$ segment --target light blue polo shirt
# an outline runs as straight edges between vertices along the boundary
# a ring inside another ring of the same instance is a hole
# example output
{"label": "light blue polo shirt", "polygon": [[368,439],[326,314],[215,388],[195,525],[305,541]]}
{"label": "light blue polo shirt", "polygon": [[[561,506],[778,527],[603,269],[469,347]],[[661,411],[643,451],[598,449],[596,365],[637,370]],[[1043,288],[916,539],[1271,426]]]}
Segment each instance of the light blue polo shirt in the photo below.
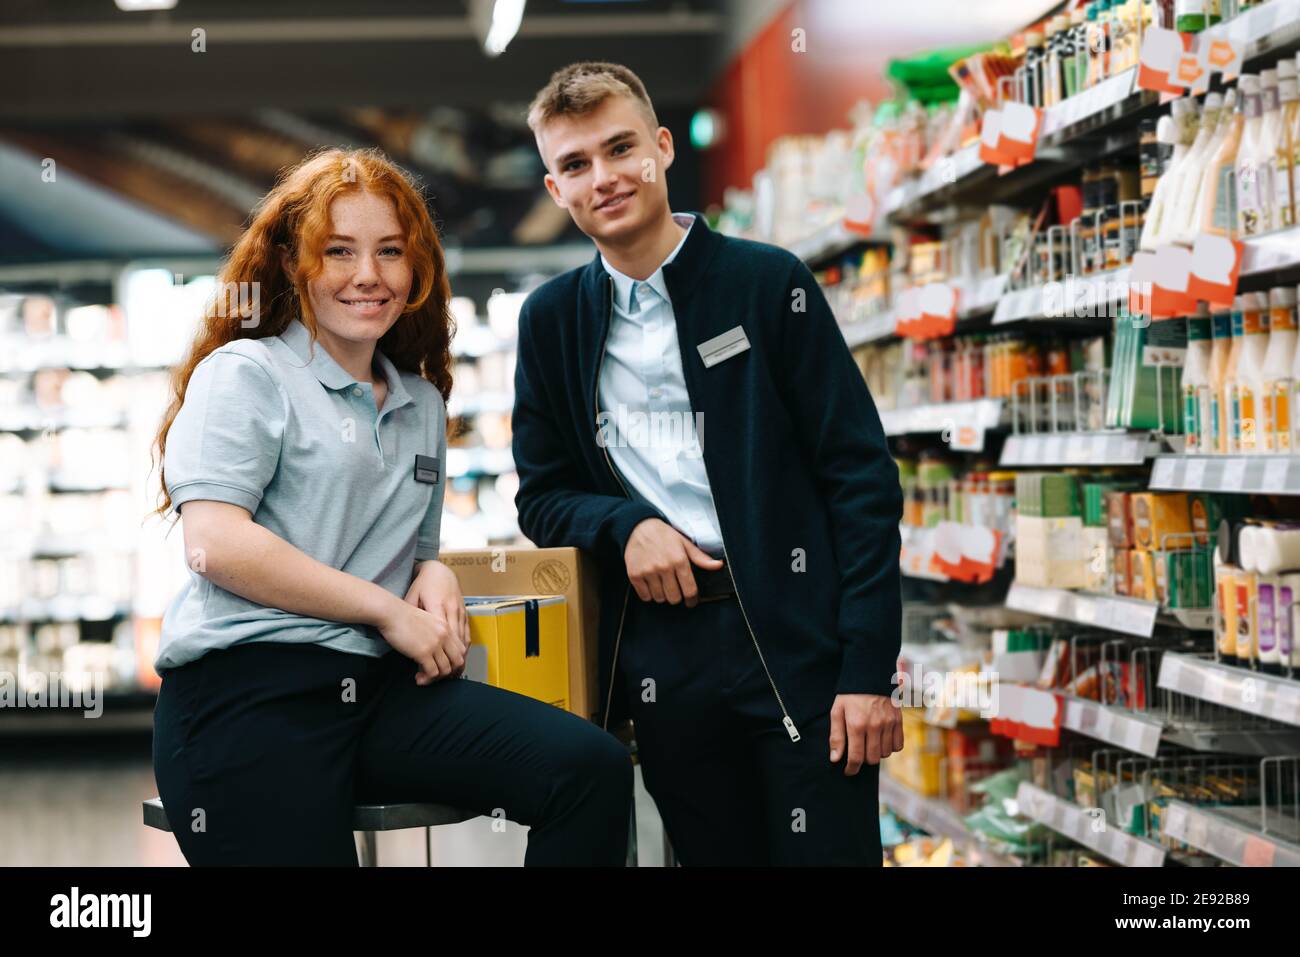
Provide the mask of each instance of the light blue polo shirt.
{"label": "light blue polo shirt", "polygon": [[[445,406],[436,386],[414,373],[399,370],[377,348],[375,356],[389,387],[383,409],[376,411],[372,385],[356,381],[316,342],[301,321],[295,318],[280,336],[228,342],[203,359],[193,371],[182,406],[167,435],[165,477],[174,508],[183,516],[185,502],[210,499],[246,507],[256,522],[324,564],[380,585],[401,599],[410,587],[415,561],[437,558],[445,480]],[[375,627],[318,619],[258,604],[223,589],[193,570],[194,558],[188,555],[189,580],[165,611],[155,668],[160,672],[199,659],[206,651],[257,641],[311,643],[375,657],[392,650]],[[437,482],[416,480],[416,454],[437,459]]]}

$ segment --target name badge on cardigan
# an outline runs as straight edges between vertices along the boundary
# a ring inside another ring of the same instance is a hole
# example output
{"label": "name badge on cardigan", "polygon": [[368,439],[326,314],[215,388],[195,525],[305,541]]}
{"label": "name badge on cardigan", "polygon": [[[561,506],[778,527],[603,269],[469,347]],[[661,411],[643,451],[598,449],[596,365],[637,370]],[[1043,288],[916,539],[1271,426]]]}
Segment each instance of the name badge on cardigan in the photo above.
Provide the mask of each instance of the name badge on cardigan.
{"label": "name badge on cardigan", "polygon": [[415,460],[415,480],[422,483],[435,484],[439,481],[440,469],[439,458],[431,457],[417,454]]}
{"label": "name badge on cardigan", "polygon": [[696,345],[706,368],[710,368],[723,361],[750,349],[750,343],[742,326],[738,326],[704,342]]}

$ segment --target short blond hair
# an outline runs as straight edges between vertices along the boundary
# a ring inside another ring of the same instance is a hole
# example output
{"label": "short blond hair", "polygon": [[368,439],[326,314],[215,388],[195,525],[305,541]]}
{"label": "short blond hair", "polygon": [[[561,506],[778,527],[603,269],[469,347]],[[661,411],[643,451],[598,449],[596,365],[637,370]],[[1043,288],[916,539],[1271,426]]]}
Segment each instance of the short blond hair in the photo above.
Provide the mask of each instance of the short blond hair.
{"label": "short blond hair", "polygon": [[556,117],[589,113],[611,96],[624,96],[632,99],[643,112],[653,132],[659,125],[653,105],[642,81],[633,71],[622,65],[606,62],[586,61],[571,64],[555,72],[546,85],[535,96],[528,110],[527,122],[534,135],[540,137],[541,128]]}

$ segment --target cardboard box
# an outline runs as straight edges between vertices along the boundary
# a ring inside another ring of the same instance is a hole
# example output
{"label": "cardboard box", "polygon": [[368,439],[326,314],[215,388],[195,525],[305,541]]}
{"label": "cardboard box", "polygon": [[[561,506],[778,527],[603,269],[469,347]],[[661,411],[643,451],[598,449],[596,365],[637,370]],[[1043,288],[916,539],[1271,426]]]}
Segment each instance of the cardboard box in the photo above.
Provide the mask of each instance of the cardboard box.
{"label": "cardboard box", "polygon": [[472,643],[466,662],[465,677],[534,698],[565,710],[569,710],[569,682],[566,602],[559,596],[518,596],[506,598],[466,598]]}
{"label": "cardboard box", "polygon": [[1050,588],[1081,588],[1085,585],[1086,559],[1083,548],[1082,521],[1080,517],[1038,518],[1018,513],[1016,521],[1016,541],[1015,580],[1026,585]]}
{"label": "cardboard box", "polygon": [[598,628],[599,614],[596,572],[593,559],[574,548],[547,548],[517,547],[442,552],[438,559],[455,572],[465,596],[561,595],[565,600],[567,622],[569,711],[594,721],[603,702],[599,700]]}
{"label": "cardboard box", "polygon": [[1192,529],[1187,495],[1183,493],[1145,492],[1132,494],[1129,500],[1134,543],[1137,547],[1146,551],[1152,551],[1171,548],[1185,548],[1190,546]]}

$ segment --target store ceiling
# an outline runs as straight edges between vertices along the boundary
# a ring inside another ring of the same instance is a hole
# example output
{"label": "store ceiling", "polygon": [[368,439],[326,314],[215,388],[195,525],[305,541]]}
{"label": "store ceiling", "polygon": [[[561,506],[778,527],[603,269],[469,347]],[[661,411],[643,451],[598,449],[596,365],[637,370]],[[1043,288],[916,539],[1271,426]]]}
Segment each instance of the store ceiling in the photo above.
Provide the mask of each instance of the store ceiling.
{"label": "store ceiling", "polygon": [[[448,242],[469,247],[554,244],[582,239],[540,188],[543,171],[523,119],[527,101],[556,68],[574,60],[600,58],[626,63],[643,77],[666,121],[681,126],[704,95],[722,26],[721,0],[529,0],[521,32],[499,58],[485,56],[469,22],[466,0],[181,0],[168,12],[123,13],[109,0],[5,0],[0,15],[0,141],[27,158],[27,173],[38,184],[41,160],[53,158],[60,168],[221,247],[234,242],[255,202],[274,183],[277,173],[319,146],[379,146],[421,180]],[[17,189],[0,198],[0,217],[32,235],[32,222],[62,216],[70,194],[50,189],[19,205]],[[44,242],[16,241],[35,260],[75,252],[37,228]],[[674,184],[689,206],[695,199],[691,156],[682,156]],[[191,37],[197,27],[205,31],[206,52],[192,52]],[[126,238],[103,249],[107,256],[132,243]],[[4,248],[0,257],[14,262],[15,250]]]}
{"label": "store ceiling", "polygon": [[[663,105],[697,103],[712,78],[707,68],[723,28],[722,0],[529,0],[521,31],[501,58],[486,57],[471,29],[466,0],[286,0],[179,0],[171,12],[123,13],[109,0],[9,0],[0,7],[0,77],[7,94],[0,102],[0,119],[77,119],[219,113],[269,108],[316,110],[355,106],[422,108],[441,106],[487,108],[499,104],[524,104],[554,69],[574,60],[600,58],[626,63],[642,75],[656,100]],[[193,29],[206,31],[206,53],[191,51]]]}

